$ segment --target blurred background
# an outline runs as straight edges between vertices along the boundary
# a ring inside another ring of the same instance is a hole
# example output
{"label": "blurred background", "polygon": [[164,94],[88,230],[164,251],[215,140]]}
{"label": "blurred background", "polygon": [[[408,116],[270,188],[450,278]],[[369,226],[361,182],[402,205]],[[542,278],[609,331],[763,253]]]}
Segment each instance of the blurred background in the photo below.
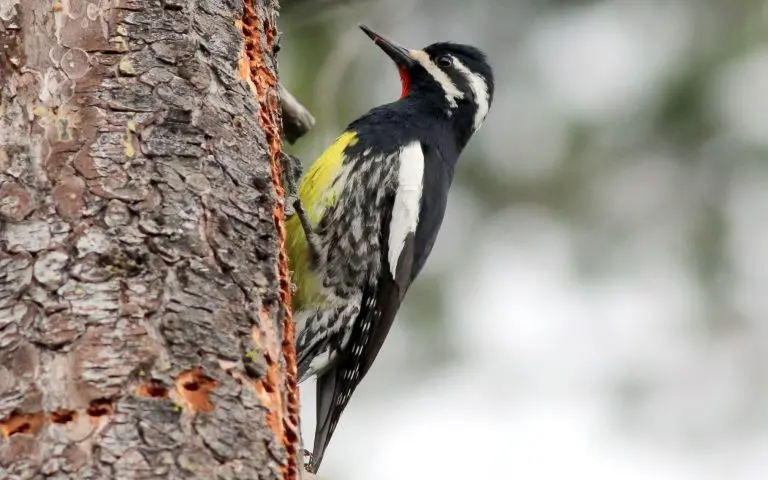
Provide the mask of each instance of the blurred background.
{"label": "blurred background", "polygon": [[[412,289],[377,362],[346,409],[320,473],[333,480],[486,479],[756,480],[768,478],[768,0],[380,0],[374,1],[284,0],[280,23],[284,33],[280,62],[282,82],[315,114],[319,126],[289,150],[310,164],[349,122],[372,107],[398,98],[399,79],[389,59],[356,27],[360,21],[403,44],[417,48],[442,39],[474,44],[487,52],[496,73],[496,96],[489,116],[464,153],[456,175],[445,222],[430,261]],[[304,439],[310,447],[314,429],[314,384],[302,386]]]}

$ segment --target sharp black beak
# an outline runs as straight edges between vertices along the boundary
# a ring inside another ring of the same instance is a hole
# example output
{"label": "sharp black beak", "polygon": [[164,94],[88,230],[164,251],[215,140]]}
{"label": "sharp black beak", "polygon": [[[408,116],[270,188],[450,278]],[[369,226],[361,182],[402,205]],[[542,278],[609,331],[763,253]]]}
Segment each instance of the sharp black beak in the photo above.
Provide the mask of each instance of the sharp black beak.
{"label": "sharp black beak", "polygon": [[364,25],[359,25],[360,29],[368,35],[373,41],[379,47],[395,62],[398,67],[403,68],[410,68],[415,62],[411,57],[408,49],[376,33]]}

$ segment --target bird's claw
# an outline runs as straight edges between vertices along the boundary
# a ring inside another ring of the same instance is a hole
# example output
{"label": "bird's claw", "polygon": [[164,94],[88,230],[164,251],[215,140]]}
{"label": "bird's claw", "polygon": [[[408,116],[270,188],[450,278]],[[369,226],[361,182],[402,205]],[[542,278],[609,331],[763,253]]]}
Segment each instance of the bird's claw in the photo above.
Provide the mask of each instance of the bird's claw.
{"label": "bird's claw", "polygon": [[306,449],[303,450],[304,461],[304,465],[307,470],[311,469],[313,461],[313,453]]}
{"label": "bird's claw", "polygon": [[300,159],[294,156],[281,151],[279,160],[283,179],[284,188],[286,189],[289,196],[294,196],[298,194],[297,190],[298,182],[302,174],[302,163]]}

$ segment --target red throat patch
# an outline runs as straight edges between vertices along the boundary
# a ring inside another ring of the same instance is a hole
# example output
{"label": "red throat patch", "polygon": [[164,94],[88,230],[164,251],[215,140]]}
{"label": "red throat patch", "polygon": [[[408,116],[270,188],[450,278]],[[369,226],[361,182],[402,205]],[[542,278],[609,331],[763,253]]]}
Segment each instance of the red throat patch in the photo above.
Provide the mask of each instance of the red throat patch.
{"label": "red throat patch", "polygon": [[402,90],[400,99],[404,97],[409,93],[411,80],[407,70],[403,68],[398,68],[401,80]]}

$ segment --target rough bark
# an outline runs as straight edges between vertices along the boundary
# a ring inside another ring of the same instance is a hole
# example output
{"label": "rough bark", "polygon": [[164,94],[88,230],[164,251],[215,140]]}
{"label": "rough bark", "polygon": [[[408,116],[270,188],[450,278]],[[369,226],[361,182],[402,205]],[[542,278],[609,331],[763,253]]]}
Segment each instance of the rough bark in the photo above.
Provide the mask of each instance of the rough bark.
{"label": "rough bark", "polygon": [[283,193],[279,179],[280,129],[278,87],[274,55],[276,0],[191,0],[0,0],[0,433],[0,478],[55,478],[112,479],[157,478],[244,479],[297,478],[300,447],[292,322],[289,309],[290,291],[283,247]]}

